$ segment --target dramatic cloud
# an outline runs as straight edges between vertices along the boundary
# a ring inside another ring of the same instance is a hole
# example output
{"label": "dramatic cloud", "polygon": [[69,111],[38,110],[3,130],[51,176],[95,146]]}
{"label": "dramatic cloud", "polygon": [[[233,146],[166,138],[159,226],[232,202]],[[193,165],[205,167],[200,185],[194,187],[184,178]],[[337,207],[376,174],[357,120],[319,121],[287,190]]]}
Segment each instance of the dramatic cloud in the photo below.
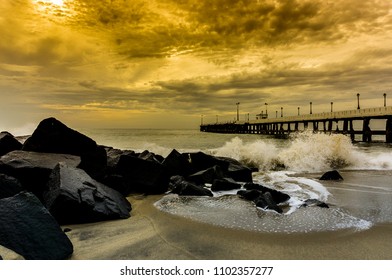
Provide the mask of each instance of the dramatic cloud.
{"label": "dramatic cloud", "polygon": [[231,119],[237,102],[241,102],[241,110],[252,115],[259,113],[264,103],[268,103],[272,112],[284,106],[286,114],[295,114],[298,106],[305,106],[313,100],[315,111],[327,110],[329,102],[334,101],[336,111],[353,107],[356,93],[360,92],[365,106],[379,106],[382,94],[391,88],[392,56],[392,2],[383,0],[337,0],[333,1],[311,0],[154,0],[65,0],[61,1],[39,0],[2,0],[0,4],[0,109],[2,130],[7,129],[54,115],[75,126],[156,127],[197,127],[201,115]]}

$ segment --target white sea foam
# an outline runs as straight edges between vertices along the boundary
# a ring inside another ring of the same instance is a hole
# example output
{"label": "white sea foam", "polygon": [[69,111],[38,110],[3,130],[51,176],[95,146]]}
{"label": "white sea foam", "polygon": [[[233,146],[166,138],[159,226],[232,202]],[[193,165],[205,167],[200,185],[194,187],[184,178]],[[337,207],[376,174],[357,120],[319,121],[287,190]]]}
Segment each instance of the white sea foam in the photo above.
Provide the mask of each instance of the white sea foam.
{"label": "white sea foam", "polygon": [[283,147],[279,147],[276,142],[272,142],[265,140],[259,140],[252,142],[244,142],[240,137],[235,137],[231,140],[227,142],[221,147],[210,151],[213,155],[232,157],[244,163],[255,166],[262,170],[268,171],[283,167],[287,170],[299,172],[319,172],[334,169],[360,169],[369,170],[392,169],[392,152],[387,151],[377,152],[366,152],[353,145],[349,137],[339,134],[332,134],[330,135],[322,133],[305,132],[293,135],[291,140],[287,146]]}

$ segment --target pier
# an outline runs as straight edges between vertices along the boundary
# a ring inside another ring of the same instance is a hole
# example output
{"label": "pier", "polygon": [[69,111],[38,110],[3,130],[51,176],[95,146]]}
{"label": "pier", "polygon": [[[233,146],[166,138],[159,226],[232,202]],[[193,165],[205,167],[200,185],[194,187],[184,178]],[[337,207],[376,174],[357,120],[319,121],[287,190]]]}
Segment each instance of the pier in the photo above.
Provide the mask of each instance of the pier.
{"label": "pier", "polygon": [[[349,135],[353,141],[373,142],[375,135],[380,136],[385,136],[385,143],[392,143],[392,106],[386,106],[382,107],[332,112],[272,118],[266,118],[244,121],[237,121],[226,123],[219,123],[201,124],[200,131],[205,132],[239,134],[253,134],[272,135],[276,137],[287,137],[290,133],[310,130],[315,132],[334,133]],[[380,127],[374,128],[371,126],[372,120],[385,120],[385,124]]]}

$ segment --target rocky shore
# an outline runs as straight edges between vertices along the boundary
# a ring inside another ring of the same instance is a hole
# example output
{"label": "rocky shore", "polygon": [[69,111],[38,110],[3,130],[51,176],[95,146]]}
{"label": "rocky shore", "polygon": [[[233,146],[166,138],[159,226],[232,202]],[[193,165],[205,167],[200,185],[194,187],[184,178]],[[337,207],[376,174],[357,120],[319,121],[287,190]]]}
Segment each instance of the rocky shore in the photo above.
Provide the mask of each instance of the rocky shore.
{"label": "rocky shore", "polygon": [[[193,153],[180,153],[174,149],[166,158],[148,151],[139,153],[129,150],[121,150],[99,145],[92,139],[68,127],[54,118],[49,118],[40,122],[33,134],[22,144],[14,136],[7,132],[0,132],[0,244],[27,259],[70,259],[73,253],[73,245],[68,236],[70,229],[60,227],[69,224],[79,224],[129,218],[132,213],[132,206],[126,196],[137,194],[150,195],[172,193],[182,196],[213,196],[213,192],[241,189],[238,193],[239,197],[253,202],[256,207],[273,210],[279,213],[283,212],[281,205],[290,199],[290,195],[253,183],[251,173],[257,170],[246,166],[231,158],[211,156],[201,152]],[[317,201],[304,201],[304,206],[329,207],[324,203]],[[323,177],[327,179],[340,179],[337,174],[333,173]]]}

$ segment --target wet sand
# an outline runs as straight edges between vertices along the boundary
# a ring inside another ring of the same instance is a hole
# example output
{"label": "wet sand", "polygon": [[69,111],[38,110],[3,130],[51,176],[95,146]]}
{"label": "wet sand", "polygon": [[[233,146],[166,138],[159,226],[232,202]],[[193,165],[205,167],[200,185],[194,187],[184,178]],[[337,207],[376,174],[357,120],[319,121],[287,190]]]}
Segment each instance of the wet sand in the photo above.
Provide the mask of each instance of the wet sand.
{"label": "wet sand", "polygon": [[279,233],[261,233],[224,228],[194,221],[160,211],[154,207],[153,203],[161,198],[161,196],[134,196],[129,198],[133,206],[132,217],[126,220],[111,221],[85,225],[76,225],[66,226],[73,230],[67,233],[74,245],[74,252],[72,259],[90,260],[103,259],[115,260],[122,259],[141,259],[145,260],[172,259],[200,259],[204,260],[219,259],[258,259],[295,260],[312,259],[317,260],[330,259],[334,260],[345,259],[392,259],[392,224],[377,224],[370,229],[364,231],[344,230],[330,232],[289,234]]}

